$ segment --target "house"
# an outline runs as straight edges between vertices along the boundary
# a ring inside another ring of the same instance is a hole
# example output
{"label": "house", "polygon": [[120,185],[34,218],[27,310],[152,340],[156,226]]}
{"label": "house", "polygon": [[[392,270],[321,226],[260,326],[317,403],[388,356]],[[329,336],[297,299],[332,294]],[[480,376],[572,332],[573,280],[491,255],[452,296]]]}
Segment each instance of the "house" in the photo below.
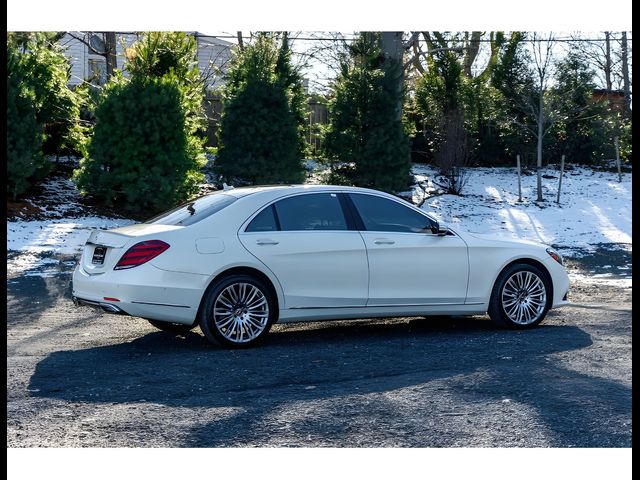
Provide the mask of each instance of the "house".
{"label": "house", "polygon": [[617,112],[623,112],[625,104],[624,92],[620,90],[594,89],[591,95],[591,103],[603,103],[608,101],[611,107],[612,111]]}
{"label": "house", "polygon": [[[66,33],[59,42],[70,62],[71,70],[70,86],[76,86],[87,80],[96,84],[104,84],[107,79],[107,73],[106,60],[104,56],[96,54],[89,45],[99,51],[104,48],[103,32],[83,32],[75,31]],[[230,60],[232,43],[196,32],[186,32],[196,37],[198,66],[208,90],[215,89],[223,83],[222,77]],[[140,32],[119,32],[116,36],[116,47],[117,68],[123,70],[126,60],[126,50],[142,37]]]}

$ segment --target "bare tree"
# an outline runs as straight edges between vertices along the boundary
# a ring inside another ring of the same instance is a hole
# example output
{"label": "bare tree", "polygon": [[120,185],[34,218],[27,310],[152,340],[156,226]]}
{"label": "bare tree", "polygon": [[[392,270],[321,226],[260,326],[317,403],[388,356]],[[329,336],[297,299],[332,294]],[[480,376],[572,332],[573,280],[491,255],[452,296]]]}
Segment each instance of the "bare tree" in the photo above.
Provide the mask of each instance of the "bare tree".
{"label": "bare tree", "polygon": [[537,76],[537,108],[534,106],[534,111],[537,122],[535,135],[537,142],[536,154],[537,160],[537,201],[542,201],[542,150],[544,137],[553,124],[553,117],[546,114],[545,107],[545,93],[547,89],[553,63],[553,48],[555,41],[555,37],[552,31],[545,42],[540,41],[536,33],[533,34],[532,45],[534,64],[534,70]]}
{"label": "bare tree", "polygon": [[572,39],[571,48],[578,52],[595,70],[599,83],[604,86],[607,92],[607,97],[614,88],[614,81],[619,64],[613,54],[611,36],[611,32],[603,32],[601,38],[595,38],[597,34],[589,34],[590,39],[584,38],[584,34],[580,33],[572,35]]}
{"label": "bare tree", "polygon": [[433,181],[439,186],[444,189],[445,193],[449,193],[459,195],[465,185],[468,178],[465,170],[468,160],[468,138],[467,131],[464,125],[464,116],[458,107],[447,112],[443,121],[444,139],[442,148],[438,149],[435,156],[435,162],[439,169],[440,173],[438,181]]}
{"label": "bare tree", "polygon": [[542,155],[544,138],[558,119],[558,113],[548,101],[549,82],[553,74],[552,70],[554,66],[553,52],[556,41],[555,33],[551,32],[544,37],[534,32],[529,37],[533,84],[530,92],[524,93],[518,98],[513,100],[515,109],[521,112],[533,121],[524,123],[513,120],[515,124],[525,129],[536,138],[537,143],[536,147],[537,193],[537,201],[542,201]]}
{"label": "bare tree", "polygon": [[[416,71],[421,75],[425,74],[425,66],[431,56],[440,52],[453,52],[459,54],[459,60],[462,65],[464,74],[469,78],[487,76],[496,62],[500,47],[504,43],[504,36],[502,32],[488,32],[472,31],[459,34],[447,35],[441,32],[413,32],[404,44],[404,50],[409,53],[404,65],[406,71]],[[484,45],[488,45],[489,50],[487,55],[482,54]],[[423,42],[426,46],[426,50],[421,47],[420,37],[422,37]],[[483,60],[484,64],[479,60]]]}

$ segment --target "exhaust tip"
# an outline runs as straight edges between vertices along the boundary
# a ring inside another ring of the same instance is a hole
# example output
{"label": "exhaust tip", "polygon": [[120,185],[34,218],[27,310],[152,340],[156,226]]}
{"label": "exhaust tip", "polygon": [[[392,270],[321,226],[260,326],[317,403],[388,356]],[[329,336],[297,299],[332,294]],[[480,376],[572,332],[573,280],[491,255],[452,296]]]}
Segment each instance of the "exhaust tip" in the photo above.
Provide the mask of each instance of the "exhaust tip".
{"label": "exhaust tip", "polygon": [[118,307],[112,304],[100,303],[100,307],[106,312],[111,313],[117,313],[119,314],[124,312]]}

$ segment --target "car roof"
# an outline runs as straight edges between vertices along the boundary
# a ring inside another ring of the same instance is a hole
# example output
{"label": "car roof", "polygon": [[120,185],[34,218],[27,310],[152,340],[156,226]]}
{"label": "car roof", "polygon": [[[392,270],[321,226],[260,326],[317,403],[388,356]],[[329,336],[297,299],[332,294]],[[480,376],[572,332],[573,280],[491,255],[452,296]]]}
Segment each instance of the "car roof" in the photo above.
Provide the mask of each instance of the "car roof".
{"label": "car roof", "polygon": [[240,187],[224,190],[224,193],[232,196],[241,197],[256,193],[268,191],[284,191],[292,193],[314,191],[342,191],[365,192],[385,193],[374,190],[360,187],[336,185],[302,184],[293,184],[289,185],[262,185],[246,187]]}

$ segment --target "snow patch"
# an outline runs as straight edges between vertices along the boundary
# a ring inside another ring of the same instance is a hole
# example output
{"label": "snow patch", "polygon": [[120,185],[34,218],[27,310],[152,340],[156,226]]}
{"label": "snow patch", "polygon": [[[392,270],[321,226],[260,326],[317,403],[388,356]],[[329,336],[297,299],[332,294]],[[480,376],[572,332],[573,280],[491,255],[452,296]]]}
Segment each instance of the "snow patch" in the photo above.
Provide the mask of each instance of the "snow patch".
{"label": "snow patch", "polygon": [[42,254],[78,255],[93,229],[111,229],[136,223],[126,219],[113,219],[98,217],[81,217],[70,219],[55,219],[40,221],[7,221],[7,251],[19,253],[15,255],[9,255],[7,262],[7,270],[9,274],[24,274],[28,276],[50,276],[59,273],[59,269],[51,266],[59,267],[60,261],[52,258],[42,257]]}
{"label": "snow patch", "polygon": [[586,275],[579,273],[569,273],[569,277],[572,283],[576,283],[592,285],[598,285],[623,288],[632,288],[632,276],[622,278],[614,276],[610,274],[604,274]]}
{"label": "snow patch", "polygon": [[[523,202],[518,202],[517,185],[517,174],[515,168],[475,168],[469,170],[469,179],[463,190],[463,196],[448,195],[428,196],[422,207],[439,221],[470,232],[506,236],[516,239],[525,239],[555,246],[564,256],[575,257],[583,256],[596,250],[600,244],[618,244],[615,248],[631,250],[632,238],[631,208],[632,190],[632,175],[625,174],[621,183],[617,182],[617,173],[595,171],[587,168],[577,167],[564,173],[560,204],[555,203],[558,179],[543,179],[544,202],[536,202],[536,175],[522,175],[522,192]],[[413,172],[416,184],[410,194],[414,202],[420,202],[424,193],[420,186],[426,187],[427,195],[432,195],[435,190],[431,181],[438,173],[435,169],[426,165],[414,165]],[[560,174],[554,169],[545,169],[544,173]]]}

